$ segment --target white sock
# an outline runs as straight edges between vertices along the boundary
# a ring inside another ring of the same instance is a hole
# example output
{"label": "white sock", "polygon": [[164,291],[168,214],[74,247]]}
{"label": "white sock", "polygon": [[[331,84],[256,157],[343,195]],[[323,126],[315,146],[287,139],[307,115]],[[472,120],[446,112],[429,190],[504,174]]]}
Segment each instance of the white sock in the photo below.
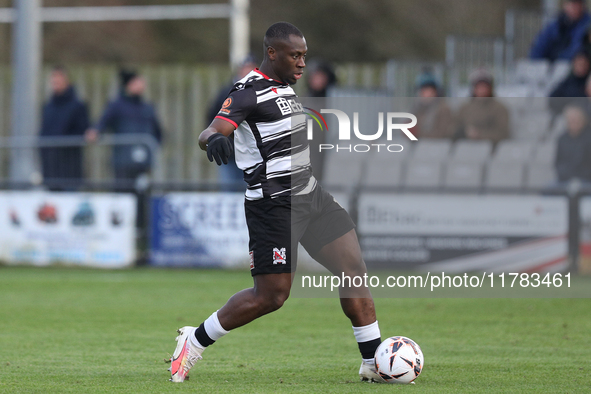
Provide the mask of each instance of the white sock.
{"label": "white sock", "polygon": [[361,327],[353,327],[354,335],[358,343],[368,342],[381,337],[380,329],[379,328],[378,321],[376,321],[369,325]]}
{"label": "white sock", "polygon": [[207,334],[213,341],[217,341],[220,338],[229,333],[229,332],[222,327],[220,323],[217,315],[218,311],[215,311],[204,323],[204,327]]}
{"label": "white sock", "polygon": [[374,358],[366,359],[362,358],[364,359],[362,359],[365,364],[368,364],[372,366],[375,366],[375,360]]}
{"label": "white sock", "polygon": [[203,323],[203,328],[206,334],[201,333],[201,337],[206,339],[208,342],[205,346],[199,342],[195,333],[199,328],[196,328],[190,336],[191,343],[196,346],[200,348],[205,349],[209,345],[216,341],[220,338],[228,333],[221,325],[217,316],[217,310]]}

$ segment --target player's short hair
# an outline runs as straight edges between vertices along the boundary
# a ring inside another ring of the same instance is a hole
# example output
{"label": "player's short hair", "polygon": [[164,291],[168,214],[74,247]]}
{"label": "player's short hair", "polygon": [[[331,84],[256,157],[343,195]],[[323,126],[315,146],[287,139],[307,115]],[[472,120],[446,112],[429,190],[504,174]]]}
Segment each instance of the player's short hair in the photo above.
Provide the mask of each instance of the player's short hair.
{"label": "player's short hair", "polygon": [[276,39],[285,40],[289,40],[289,35],[294,35],[300,37],[304,37],[302,32],[294,25],[290,23],[286,22],[277,22],[269,27],[265,34],[265,41],[271,41]]}

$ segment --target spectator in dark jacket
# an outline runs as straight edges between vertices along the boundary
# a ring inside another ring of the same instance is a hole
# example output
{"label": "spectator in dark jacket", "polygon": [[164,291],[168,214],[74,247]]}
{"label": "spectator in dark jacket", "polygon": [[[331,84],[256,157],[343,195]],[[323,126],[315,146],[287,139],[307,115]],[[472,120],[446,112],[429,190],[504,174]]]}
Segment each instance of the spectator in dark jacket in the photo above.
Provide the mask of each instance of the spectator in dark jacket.
{"label": "spectator in dark jacket", "polygon": [[[70,83],[66,69],[61,66],[57,66],[51,71],[50,81],[52,92],[52,96],[43,108],[40,136],[45,137],[72,136],[82,136],[89,125],[87,106],[77,97],[74,87]],[[64,148],[45,148],[41,149],[42,170],[44,178],[51,190],[68,190],[75,189],[82,180],[82,147],[66,147]]]}
{"label": "spectator in dark jacket", "polygon": [[575,56],[572,63],[572,69],[570,73],[554,90],[549,96],[553,98],[564,98],[550,100],[550,106],[553,112],[556,114],[562,113],[563,109],[572,101],[572,98],[586,97],[586,82],[590,72],[591,66],[589,58],[582,52]]}
{"label": "spectator in dark jacket", "polygon": [[309,65],[310,70],[309,70],[307,79],[308,97],[327,97],[329,89],[335,86],[337,82],[337,78],[333,66],[327,62],[319,61],[320,62],[313,63]]}
{"label": "spectator in dark jacket", "polygon": [[[109,130],[116,135],[129,134],[141,134],[153,136],[160,143],[162,139],[162,131],[154,107],[144,101],[143,96],[146,86],[144,78],[134,72],[122,71],[120,74],[122,87],[120,96],[109,104],[97,125],[95,129],[89,130],[87,137],[90,141],[96,140],[98,134]],[[152,165],[151,152],[143,145],[139,144],[131,146],[127,145],[113,147],[113,165],[116,180],[133,181],[141,175],[149,172]]]}
{"label": "spectator in dark jacket", "polygon": [[567,129],[563,135],[559,138],[558,143],[555,161],[555,166],[559,184],[563,184],[572,180],[577,179],[583,182],[591,182],[591,131],[589,128],[588,118],[584,109],[575,105],[570,105],[565,108],[564,114],[567,124]]}
{"label": "spectator in dark jacket", "polygon": [[531,59],[545,59],[550,61],[561,60],[570,60],[581,50],[583,43],[583,39],[591,22],[591,18],[586,8],[585,0],[566,0],[563,5],[563,9],[557,18],[543,29],[536,38],[530,52]]}

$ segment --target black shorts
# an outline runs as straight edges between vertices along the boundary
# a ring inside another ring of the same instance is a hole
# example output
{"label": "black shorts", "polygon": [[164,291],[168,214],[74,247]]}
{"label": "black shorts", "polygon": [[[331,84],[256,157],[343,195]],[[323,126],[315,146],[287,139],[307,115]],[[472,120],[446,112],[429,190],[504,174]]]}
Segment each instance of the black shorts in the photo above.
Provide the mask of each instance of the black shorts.
{"label": "black shorts", "polygon": [[334,198],[318,184],[314,191],[306,195],[251,201],[245,201],[246,220],[249,231],[250,266],[252,275],[279,273],[290,273],[295,271],[297,264],[297,251],[299,242],[313,256],[319,252],[323,247],[344,235],[356,227],[350,216],[334,199]]}

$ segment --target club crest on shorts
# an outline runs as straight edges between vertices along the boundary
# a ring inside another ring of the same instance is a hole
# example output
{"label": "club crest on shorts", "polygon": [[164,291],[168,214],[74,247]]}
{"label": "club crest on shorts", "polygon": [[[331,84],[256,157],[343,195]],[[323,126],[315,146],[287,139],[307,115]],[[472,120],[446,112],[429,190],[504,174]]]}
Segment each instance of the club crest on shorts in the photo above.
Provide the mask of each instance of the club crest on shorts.
{"label": "club crest on shorts", "polygon": [[281,264],[285,265],[286,263],[286,248],[274,248],[273,251],[273,264],[276,265]]}
{"label": "club crest on shorts", "polygon": [[252,251],[249,252],[250,260],[250,270],[253,270],[255,268],[254,263],[254,252]]}

